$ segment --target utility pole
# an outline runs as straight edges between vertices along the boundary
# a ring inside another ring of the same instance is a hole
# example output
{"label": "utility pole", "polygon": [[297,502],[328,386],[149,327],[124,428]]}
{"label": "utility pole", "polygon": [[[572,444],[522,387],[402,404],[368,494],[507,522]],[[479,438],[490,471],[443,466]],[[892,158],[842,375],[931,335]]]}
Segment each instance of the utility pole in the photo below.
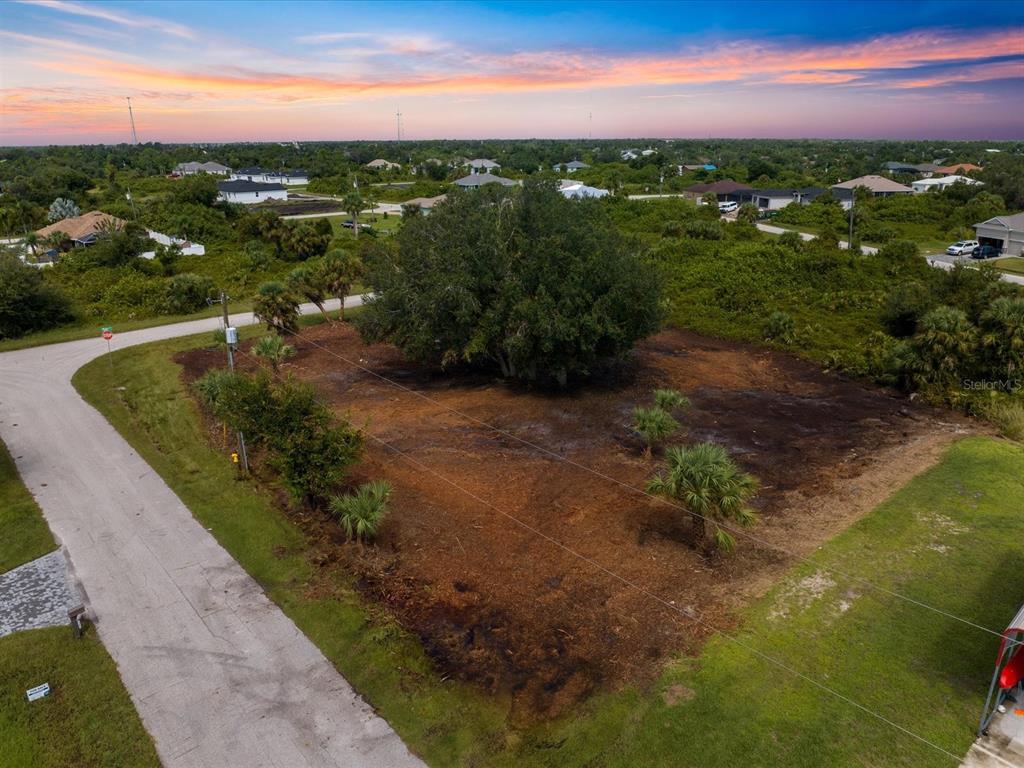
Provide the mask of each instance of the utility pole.
{"label": "utility pole", "polygon": [[130,97],[126,97],[128,104],[130,118],[132,141],[132,145],[137,145],[138,141],[130,99]]}
{"label": "utility pole", "polygon": [[851,201],[849,221],[848,250],[852,253],[853,246],[854,217],[854,211],[855,205],[856,191],[854,188],[851,192]]}
{"label": "utility pole", "polygon": [[402,130],[401,119],[402,115],[399,108],[396,112],[396,129],[397,141],[401,143],[402,137]]}
{"label": "utility pole", "polygon": [[[229,371],[234,372],[234,350],[237,343],[237,329],[230,326],[229,320],[228,303],[228,297],[224,291],[220,292],[220,302],[222,306],[224,327]],[[249,471],[249,465],[244,435],[242,431],[238,431],[239,451],[239,455],[243,469],[247,474]]]}

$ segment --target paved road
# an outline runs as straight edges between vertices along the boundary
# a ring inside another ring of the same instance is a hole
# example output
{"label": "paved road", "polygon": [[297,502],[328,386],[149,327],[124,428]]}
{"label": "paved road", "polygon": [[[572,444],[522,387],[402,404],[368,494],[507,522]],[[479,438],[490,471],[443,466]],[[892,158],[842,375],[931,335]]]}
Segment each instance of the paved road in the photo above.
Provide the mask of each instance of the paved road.
{"label": "paved road", "polygon": [[[348,768],[421,766],[386,722],[363,702],[317,649],[198,522],[162,480],[94,409],[81,400],[69,382],[77,368],[105,352],[105,344],[97,338],[0,354],[0,436],[6,442],[28,487],[35,495],[53,532],[67,549],[103,641],[114,660],[166,767],[173,768],[344,766]],[[114,348],[214,329],[218,320],[211,318],[115,335]],[[235,325],[252,323],[252,314],[232,316]],[[349,297],[348,306],[360,304],[358,297]]]}

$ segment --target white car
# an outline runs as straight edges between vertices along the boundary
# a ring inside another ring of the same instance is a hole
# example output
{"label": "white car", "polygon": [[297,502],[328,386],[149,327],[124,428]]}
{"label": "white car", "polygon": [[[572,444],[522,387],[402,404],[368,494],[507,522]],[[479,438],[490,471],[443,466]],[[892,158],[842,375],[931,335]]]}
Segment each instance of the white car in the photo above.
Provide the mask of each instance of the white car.
{"label": "white car", "polygon": [[978,241],[972,240],[965,241],[959,241],[953,244],[946,249],[947,254],[956,256],[965,255],[971,255],[974,249],[979,245]]}
{"label": "white car", "polygon": [[736,211],[739,207],[739,203],[732,201],[728,201],[726,202],[720,202],[718,205],[720,213],[730,213]]}

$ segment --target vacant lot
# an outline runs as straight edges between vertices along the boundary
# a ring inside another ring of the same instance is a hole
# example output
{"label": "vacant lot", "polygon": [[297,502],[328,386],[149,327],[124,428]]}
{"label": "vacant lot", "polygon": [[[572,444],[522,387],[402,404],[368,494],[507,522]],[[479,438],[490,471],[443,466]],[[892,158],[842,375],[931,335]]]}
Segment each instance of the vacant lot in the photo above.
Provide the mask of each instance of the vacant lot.
{"label": "vacant lot", "polygon": [[[554,395],[510,386],[479,374],[443,376],[407,363],[391,346],[364,346],[350,328],[335,325],[304,331],[290,369],[315,383],[339,411],[426,467],[418,466],[371,440],[355,480],[384,477],[395,485],[393,510],[376,547],[344,546],[341,531],[325,517],[296,516],[317,547],[311,592],[328,598],[341,573],[353,573],[363,593],[382,603],[418,636],[445,676],[468,680],[492,693],[510,693],[516,718],[557,715],[592,693],[651,678],[669,653],[696,653],[706,639],[706,627],[671,619],[655,602],[525,530],[454,486],[460,486],[676,605],[692,608],[719,627],[735,626],[740,607],[767,590],[793,560],[778,549],[741,538],[735,556],[708,559],[690,547],[684,513],[591,474],[446,409],[452,408],[639,488],[656,469],[629,428],[631,408],[647,402],[654,387],[675,386],[693,400],[680,440],[710,439],[725,445],[765,485],[756,503],[763,520],[753,535],[806,555],[934,461],[963,427],[953,416],[913,406],[903,399],[830,376],[793,357],[679,331],[667,331],[643,343],[633,358],[584,390]],[[222,363],[221,353],[198,350],[179,355],[187,379]],[[313,342],[427,395],[440,405],[401,391],[316,347]]]}

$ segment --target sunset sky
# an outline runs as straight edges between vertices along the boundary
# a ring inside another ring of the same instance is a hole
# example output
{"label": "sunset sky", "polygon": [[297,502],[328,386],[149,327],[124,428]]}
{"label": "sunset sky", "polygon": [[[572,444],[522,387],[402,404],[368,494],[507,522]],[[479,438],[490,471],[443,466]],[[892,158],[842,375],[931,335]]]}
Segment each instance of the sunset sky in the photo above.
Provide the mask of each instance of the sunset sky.
{"label": "sunset sky", "polygon": [[734,137],[1024,138],[1024,2],[921,2],[507,3],[106,2],[27,0],[0,3],[0,145],[117,142],[130,140],[125,97],[131,96],[140,141],[394,139],[397,109],[403,113],[404,138],[537,137]]}

